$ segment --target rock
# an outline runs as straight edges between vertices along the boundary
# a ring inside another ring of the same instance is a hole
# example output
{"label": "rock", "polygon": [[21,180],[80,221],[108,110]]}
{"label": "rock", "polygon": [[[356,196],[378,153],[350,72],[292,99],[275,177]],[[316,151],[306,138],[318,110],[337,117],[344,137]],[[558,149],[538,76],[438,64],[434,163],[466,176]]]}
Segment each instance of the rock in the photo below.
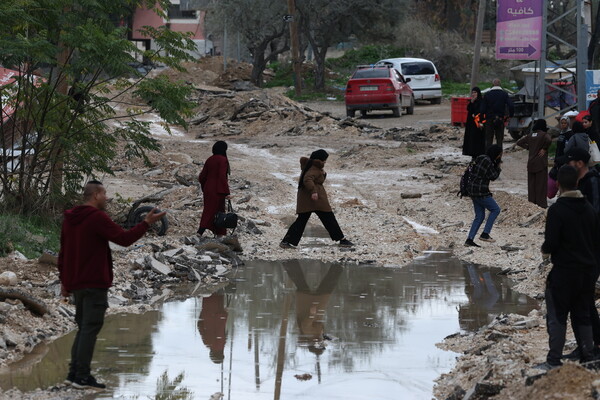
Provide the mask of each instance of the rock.
{"label": "rock", "polygon": [[486,340],[495,341],[497,341],[511,337],[509,335],[503,334],[499,332],[491,332],[486,338]]}
{"label": "rock", "polygon": [[16,285],[18,281],[17,277],[15,273],[11,271],[6,271],[0,274],[0,286],[12,286]]}
{"label": "rock", "polygon": [[241,199],[237,201],[237,204],[247,203],[252,197],[252,195],[247,195],[241,198]]}
{"label": "rock", "polygon": [[138,258],[132,262],[133,267],[137,269],[146,269],[148,264],[147,263],[146,257],[141,257],[139,258]]}
{"label": "rock", "polygon": [[0,337],[0,349],[5,350],[6,350],[8,346],[7,345],[6,340],[5,342],[4,338]]}
{"label": "rock", "polygon": [[149,171],[144,174],[142,174],[146,177],[154,177],[163,174],[163,170],[161,169],[157,169]]}
{"label": "rock", "polygon": [[528,318],[530,319],[526,319],[519,321],[517,321],[513,326],[517,329],[530,329],[534,327],[536,327],[540,325],[540,323],[539,319],[535,318]]}
{"label": "rock", "polygon": [[461,387],[457,385],[458,386],[455,386],[452,392],[446,399],[447,400],[461,400],[465,397],[466,391]]}
{"label": "rock", "polygon": [[150,268],[154,271],[161,274],[166,275],[167,275],[172,272],[170,267],[167,265],[157,260],[153,257],[151,257],[150,260]]}
{"label": "rock", "polygon": [[218,265],[220,266],[216,266],[216,271],[215,273],[220,276],[225,275],[229,270],[228,268]]}
{"label": "rock", "polygon": [[120,295],[116,294],[112,294],[109,298],[108,301],[110,305],[123,305],[128,303],[128,299]]}
{"label": "rock", "polygon": [[52,253],[48,252],[45,251],[40,257],[38,260],[39,263],[49,264],[54,265],[58,265],[58,259],[57,255]]}
{"label": "rock", "polygon": [[545,215],[545,211],[539,211],[527,220],[523,222],[518,224],[521,227],[528,227],[534,224],[540,220],[541,220],[544,215]]}
{"label": "rock", "polygon": [[525,247],[521,246],[505,245],[501,245],[500,248],[505,251],[511,252],[516,251],[520,251],[525,250]]}
{"label": "rock", "polygon": [[13,306],[8,303],[4,302],[0,302],[0,313],[6,313],[10,311],[12,307]]}
{"label": "rock", "polygon": [[17,250],[15,250],[9,254],[8,257],[15,260],[27,260],[27,257]]}
{"label": "rock", "polygon": [[4,334],[3,339],[8,347],[13,347],[17,346],[20,341],[22,340],[20,336],[12,331],[8,330],[4,332]]}
{"label": "rock", "polygon": [[406,199],[415,199],[423,197],[421,193],[401,193],[401,198]]}

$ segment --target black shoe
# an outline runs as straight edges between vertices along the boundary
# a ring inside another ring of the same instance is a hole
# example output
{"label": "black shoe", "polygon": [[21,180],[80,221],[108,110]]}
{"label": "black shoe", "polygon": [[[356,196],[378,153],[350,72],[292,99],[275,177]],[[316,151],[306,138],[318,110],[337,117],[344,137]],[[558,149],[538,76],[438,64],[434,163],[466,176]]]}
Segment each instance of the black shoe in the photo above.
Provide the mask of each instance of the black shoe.
{"label": "black shoe", "polygon": [[471,239],[467,239],[464,244],[464,246],[469,247],[481,247],[481,246],[477,244]]}
{"label": "black shoe", "polygon": [[548,371],[558,367],[562,366],[562,364],[550,364],[549,362],[545,362],[534,366],[533,368],[536,369],[545,370],[543,371]]}
{"label": "black shoe", "polygon": [[561,359],[572,360],[576,361],[580,359],[581,355],[579,348],[580,347],[576,347],[573,351],[567,354],[563,354],[561,358]]}
{"label": "black shoe", "polygon": [[338,245],[341,247],[352,247],[355,245],[352,242],[346,239],[341,239]]}
{"label": "black shoe", "polygon": [[75,378],[75,374],[71,372],[69,372],[67,377],[63,382],[65,385],[70,386],[74,382]]}
{"label": "black shoe", "polygon": [[103,391],[106,387],[107,386],[101,383],[98,383],[94,377],[90,375],[90,376],[84,379],[75,379],[72,383],[72,387],[79,389],[93,389],[99,391]]}
{"label": "black shoe", "polygon": [[480,240],[488,242],[495,242],[495,240],[494,239],[490,237],[488,233],[482,233],[479,238]]}
{"label": "black shoe", "polygon": [[279,245],[279,247],[283,248],[284,249],[293,249],[297,247],[295,246],[290,243],[286,241],[281,241]]}

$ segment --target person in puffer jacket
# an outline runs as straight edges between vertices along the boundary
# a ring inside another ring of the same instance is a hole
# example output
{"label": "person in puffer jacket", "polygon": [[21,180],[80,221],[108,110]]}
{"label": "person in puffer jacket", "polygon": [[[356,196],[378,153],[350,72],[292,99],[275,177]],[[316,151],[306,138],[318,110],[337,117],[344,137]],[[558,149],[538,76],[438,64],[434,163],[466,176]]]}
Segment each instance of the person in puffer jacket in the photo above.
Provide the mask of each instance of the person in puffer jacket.
{"label": "person in puffer jacket", "polygon": [[290,227],[280,244],[281,248],[295,248],[299,243],[303,234],[307,223],[313,212],[317,215],[327,230],[332,240],[338,241],[340,247],[352,247],[354,244],[345,238],[332,210],[323,184],[327,175],[323,168],[329,155],[325,150],[321,149],[312,153],[310,158],[302,157],[300,163],[302,170],[299,181],[297,196],[297,203],[296,212],[298,216],[296,220]]}

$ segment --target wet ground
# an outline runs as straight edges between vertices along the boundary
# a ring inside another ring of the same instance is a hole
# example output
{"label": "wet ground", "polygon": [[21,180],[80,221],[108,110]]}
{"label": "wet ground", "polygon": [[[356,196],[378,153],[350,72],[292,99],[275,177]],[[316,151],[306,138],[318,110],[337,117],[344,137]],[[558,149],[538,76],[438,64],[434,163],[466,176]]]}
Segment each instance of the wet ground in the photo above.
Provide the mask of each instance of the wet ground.
{"label": "wet ground", "polygon": [[[164,304],[161,310],[138,315],[118,315],[108,318],[99,338],[92,368],[111,389],[92,398],[154,398],[161,394],[171,398],[208,399],[221,392],[225,399],[285,399],[290,398],[397,399],[400,392],[404,398],[431,399],[434,379],[453,367],[456,354],[436,349],[435,344],[454,332],[476,330],[501,313],[527,313],[538,305],[535,301],[510,289],[508,280],[490,269],[462,263],[446,254],[433,252],[402,269],[328,264],[317,261],[252,262],[237,271],[232,283],[215,293]],[[72,333],[49,345],[38,347],[34,354],[0,373],[0,386],[5,389],[15,386],[24,391],[59,385],[66,376]]]}

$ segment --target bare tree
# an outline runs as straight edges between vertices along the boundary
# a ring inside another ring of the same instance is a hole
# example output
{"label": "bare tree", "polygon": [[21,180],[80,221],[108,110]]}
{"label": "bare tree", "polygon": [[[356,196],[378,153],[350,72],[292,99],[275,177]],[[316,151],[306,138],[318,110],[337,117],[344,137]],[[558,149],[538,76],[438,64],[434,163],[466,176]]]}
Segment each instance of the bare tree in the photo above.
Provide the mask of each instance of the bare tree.
{"label": "bare tree", "polygon": [[219,0],[213,2],[212,12],[207,15],[207,24],[215,30],[226,28],[231,32],[239,32],[242,36],[244,42],[252,57],[253,68],[251,78],[252,82],[257,86],[261,86],[264,69],[282,53],[289,50],[289,30],[283,17],[287,12],[286,3],[282,1],[260,0]]}
{"label": "bare tree", "polygon": [[323,89],[325,84],[325,60],[328,50],[333,44],[345,40],[353,34],[364,39],[377,37],[379,41],[389,40],[392,30],[388,28],[401,18],[401,2],[390,0],[375,0],[371,1],[359,0],[296,0],[296,6],[301,16],[301,28],[304,36],[310,44],[314,52],[316,68],[315,73],[315,89]]}

